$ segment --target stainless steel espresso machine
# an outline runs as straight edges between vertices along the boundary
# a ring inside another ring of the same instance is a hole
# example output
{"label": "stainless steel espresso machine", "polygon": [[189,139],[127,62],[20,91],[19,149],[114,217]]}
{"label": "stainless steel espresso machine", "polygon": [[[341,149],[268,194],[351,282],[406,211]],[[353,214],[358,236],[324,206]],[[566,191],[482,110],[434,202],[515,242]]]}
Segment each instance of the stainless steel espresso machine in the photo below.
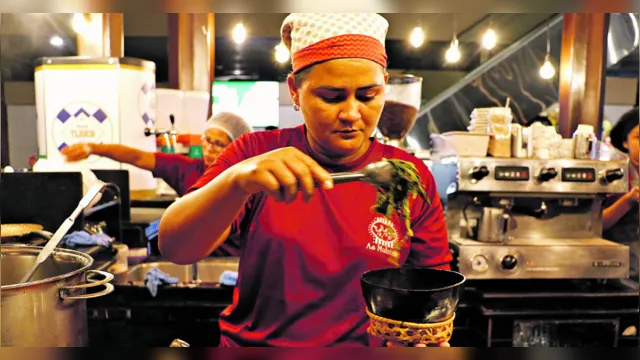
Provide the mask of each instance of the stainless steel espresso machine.
{"label": "stainless steel espresso machine", "polygon": [[442,171],[449,165],[457,169],[447,189],[445,212],[450,239],[458,270],[470,279],[588,279],[627,278],[629,271],[629,247],[601,239],[603,203],[607,194],[625,193],[628,189],[627,168],[628,158],[616,153],[611,159],[559,159],[547,160],[524,158],[458,157],[440,160],[431,170],[438,180],[438,165]]}

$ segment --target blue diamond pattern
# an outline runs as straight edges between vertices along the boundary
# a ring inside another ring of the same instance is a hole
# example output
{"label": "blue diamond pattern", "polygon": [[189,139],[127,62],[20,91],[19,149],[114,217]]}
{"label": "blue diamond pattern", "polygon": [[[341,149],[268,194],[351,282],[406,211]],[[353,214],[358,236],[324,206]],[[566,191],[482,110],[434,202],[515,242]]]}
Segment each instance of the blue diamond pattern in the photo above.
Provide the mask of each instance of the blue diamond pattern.
{"label": "blue diamond pattern", "polygon": [[100,109],[98,109],[93,115],[93,117],[99,121],[101,123],[107,118],[106,114]]}
{"label": "blue diamond pattern", "polygon": [[142,116],[143,121],[146,123],[147,123],[151,120],[147,113],[144,113]]}
{"label": "blue diamond pattern", "polygon": [[74,115],[74,117],[78,117],[81,114],[85,114],[86,116],[90,116],[88,112],[82,108],[80,108]]}
{"label": "blue diamond pattern", "polygon": [[68,145],[66,143],[62,143],[58,148],[59,152],[60,151],[67,147]]}
{"label": "blue diamond pattern", "polygon": [[63,123],[71,117],[71,114],[70,114],[65,110],[63,108],[62,112],[61,110],[57,116],[58,119]]}

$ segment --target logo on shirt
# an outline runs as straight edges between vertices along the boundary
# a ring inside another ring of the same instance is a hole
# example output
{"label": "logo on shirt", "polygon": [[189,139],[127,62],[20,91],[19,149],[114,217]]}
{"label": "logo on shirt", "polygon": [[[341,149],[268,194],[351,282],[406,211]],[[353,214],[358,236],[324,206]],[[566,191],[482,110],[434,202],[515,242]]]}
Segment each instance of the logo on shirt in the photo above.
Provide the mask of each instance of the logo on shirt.
{"label": "logo on shirt", "polygon": [[396,244],[399,239],[399,234],[393,223],[385,217],[380,215],[371,222],[368,230],[373,239],[366,246],[367,250],[376,251],[399,259],[399,253],[396,249]]}

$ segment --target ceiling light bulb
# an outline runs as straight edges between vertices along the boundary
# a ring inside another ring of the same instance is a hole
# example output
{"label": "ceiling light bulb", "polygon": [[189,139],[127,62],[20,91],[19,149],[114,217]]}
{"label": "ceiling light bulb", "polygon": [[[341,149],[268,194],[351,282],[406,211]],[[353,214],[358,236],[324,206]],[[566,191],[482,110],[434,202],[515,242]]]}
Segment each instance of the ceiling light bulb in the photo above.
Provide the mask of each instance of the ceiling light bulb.
{"label": "ceiling light bulb", "polygon": [[289,51],[285,45],[282,42],[276,46],[275,49],[275,60],[280,63],[284,63],[290,60],[290,55]]}
{"label": "ceiling light bulb", "polygon": [[80,34],[84,32],[87,26],[87,21],[83,13],[76,13],[73,15],[72,22],[72,27],[74,31],[78,34]]}
{"label": "ceiling light bulb", "polygon": [[492,49],[496,46],[497,42],[497,35],[495,31],[493,29],[489,28],[485,33],[482,40],[483,47],[488,50]]}
{"label": "ceiling light bulb", "polygon": [[544,62],[539,71],[541,78],[546,79],[550,79],[554,77],[555,73],[555,69],[549,59],[549,58],[548,54]]}
{"label": "ceiling light bulb", "polygon": [[412,31],[410,35],[409,41],[412,46],[416,48],[420,47],[424,42],[425,38],[425,36],[423,30],[419,27],[415,27]]}
{"label": "ceiling light bulb", "polygon": [[242,23],[238,23],[235,27],[232,34],[233,40],[238,44],[239,44],[243,43],[246,39],[247,33],[245,28],[243,24]]}
{"label": "ceiling light bulb", "polygon": [[63,39],[61,37],[57,36],[53,36],[50,40],[50,44],[54,46],[59,47],[63,45],[64,43]]}
{"label": "ceiling light bulb", "polygon": [[448,49],[445,54],[445,58],[447,62],[451,63],[455,63],[459,61],[461,57],[461,54],[459,50],[458,44],[458,40],[454,38],[451,43],[450,47]]}

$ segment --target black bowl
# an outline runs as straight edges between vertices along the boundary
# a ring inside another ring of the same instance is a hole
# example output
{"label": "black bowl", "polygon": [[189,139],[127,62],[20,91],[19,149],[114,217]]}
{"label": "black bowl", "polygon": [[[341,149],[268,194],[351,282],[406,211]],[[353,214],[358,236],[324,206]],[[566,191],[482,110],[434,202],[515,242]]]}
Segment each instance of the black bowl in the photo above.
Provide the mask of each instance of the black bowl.
{"label": "black bowl", "polygon": [[432,269],[416,267],[407,267],[405,268],[387,268],[369,271],[363,274],[361,280],[362,291],[368,310],[373,314],[392,320],[416,323],[436,323],[449,319],[456,311],[462,286],[466,279],[464,275],[453,271]]}

